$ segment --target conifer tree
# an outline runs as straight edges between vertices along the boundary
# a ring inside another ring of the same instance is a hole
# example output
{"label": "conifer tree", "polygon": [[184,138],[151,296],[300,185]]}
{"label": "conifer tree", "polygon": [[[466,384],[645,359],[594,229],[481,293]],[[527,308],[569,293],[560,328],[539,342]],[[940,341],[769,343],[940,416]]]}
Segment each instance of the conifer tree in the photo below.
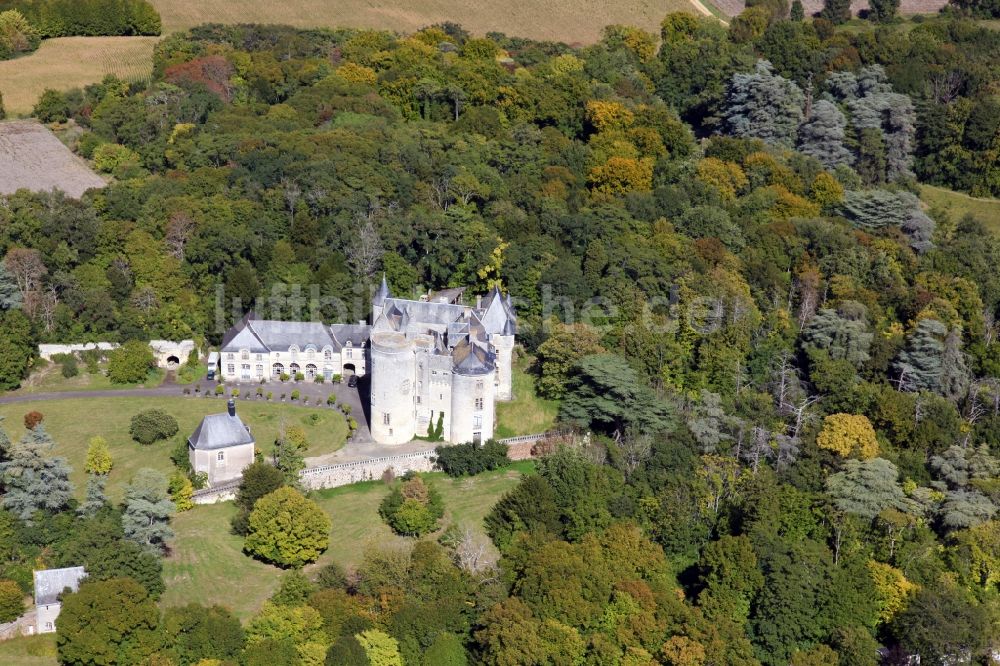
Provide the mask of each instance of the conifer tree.
{"label": "conifer tree", "polygon": [[82,516],[92,516],[108,504],[105,490],[106,476],[99,474],[89,474],[86,489],[86,496],[84,502],[79,506],[78,513]]}
{"label": "conifer tree", "polygon": [[20,442],[11,448],[10,460],[0,464],[0,479],[6,491],[3,501],[3,506],[28,523],[36,511],[43,510],[54,512],[65,508],[72,496],[72,486],[69,480],[70,469],[64,458],[48,457],[54,443],[40,423],[35,429],[25,433]]}
{"label": "conifer tree", "polygon": [[123,505],[122,526],[126,537],[144,547],[151,552],[162,553],[166,547],[166,541],[174,535],[169,525],[169,519],[174,510],[174,504],[170,501],[167,491],[168,483],[163,474],[151,469],[145,468],[140,470],[126,488]]}
{"label": "conifer tree", "polygon": [[737,137],[762,139],[766,142],[790,148],[794,146],[797,130],[802,121],[805,97],[801,89],[793,82],[773,73],[773,66],[767,60],[759,60],[753,73],[734,73],[728,88],[724,105],[725,124],[730,134]]}

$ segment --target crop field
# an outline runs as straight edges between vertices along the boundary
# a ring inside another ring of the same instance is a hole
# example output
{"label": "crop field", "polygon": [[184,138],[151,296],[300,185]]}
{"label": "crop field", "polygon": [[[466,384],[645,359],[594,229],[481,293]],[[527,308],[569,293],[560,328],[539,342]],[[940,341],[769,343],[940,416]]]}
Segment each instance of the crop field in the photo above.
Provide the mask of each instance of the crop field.
{"label": "crop field", "polygon": [[610,0],[512,0],[508,2],[489,0],[422,0],[418,2],[401,2],[389,0],[285,0],[281,2],[269,0],[151,0],[161,15],[165,32],[183,30],[206,22],[229,23],[279,23],[302,27],[362,27],[411,32],[437,22],[452,21],[477,34],[498,30],[509,35],[574,43],[589,43],[597,40],[604,26],[612,24],[635,25],[658,33],[658,26],[664,15],[673,11],[700,12],[696,3],[688,0],[629,0],[625,2]]}
{"label": "crop field", "polygon": [[0,92],[9,115],[28,115],[41,93],[48,88],[63,90],[100,81],[106,75],[113,74],[124,80],[133,81],[149,78],[152,70],[152,51],[158,37],[69,37],[44,40],[37,51],[25,57],[0,62]]}
{"label": "crop field", "polygon": [[[0,405],[0,416],[4,416],[3,427],[12,440],[17,440],[23,435],[23,414],[35,410],[44,414],[44,426],[56,444],[53,455],[65,457],[72,469],[71,476],[78,497],[83,497],[86,483],[84,466],[89,439],[94,436],[103,436],[107,441],[115,465],[108,478],[107,492],[112,499],[119,499],[125,485],[139,468],[149,467],[168,474],[174,469],[169,456],[177,442],[187,438],[205,415],[225,411],[226,405],[222,399],[185,397],[123,397],[106,398],[77,398]],[[239,414],[255,436],[258,451],[269,453],[281,425],[299,425],[304,429],[309,446],[304,455],[313,456],[329,454],[340,448],[346,440],[347,426],[341,414],[333,409],[305,407],[282,403],[241,400],[238,405]],[[173,439],[144,446],[130,439],[129,428],[132,415],[149,408],[161,408],[178,420],[179,432]]]}
{"label": "crop field", "polygon": [[37,192],[59,188],[72,197],[80,197],[87,189],[104,187],[105,182],[63,144],[46,127],[31,121],[0,122],[0,194],[10,194],[24,187]]}

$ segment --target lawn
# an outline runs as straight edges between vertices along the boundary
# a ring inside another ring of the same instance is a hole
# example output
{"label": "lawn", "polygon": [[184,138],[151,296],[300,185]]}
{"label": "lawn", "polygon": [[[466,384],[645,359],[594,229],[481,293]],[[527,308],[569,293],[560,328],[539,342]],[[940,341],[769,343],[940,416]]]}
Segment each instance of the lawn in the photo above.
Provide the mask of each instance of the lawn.
{"label": "lawn", "polygon": [[56,633],[40,635],[20,637],[12,640],[0,642],[0,664],[7,666],[55,666],[58,662],[56,656]]}
{"label": "lawn", "polygon": [[939,187],[927,185],[921,185],[920,198],[930,206],[940,208],[946,211],[953,221],[957,221],[967,214],[971,214],[982,222],[995,233],[1000,233],[1000,199],[972,197],[966,194]]}
{"label": "lawn", "polygon": [[28,115],[41,93],[47,88],[62,90],[98,82],[110,73],[129,81],[148,79],[152,71],[152,51],[158,37],[67,37],[44,40],[37,51],[27,56],[0,62],[0,89],[8,115]]}
{"label": "lawn", "polygon": [[[172,524],[177,536],[172,546],[173,552],[165,562],[164,571],[167,590],[161,602],[164,607],[195,601],[204,604],[219,604],[229,607],[243,620],[252,615],[277,587],[282,571],[252,559],[242,553],[242,538],[229,534],[229,521],[235,511],[234,504],[228,503],[201,506],[174,517]],[[307,572],[332,561],[347,567],[358,565],[368,544],[390,544],[411,541],[394,535],[378,515],[378,505],[389,490],[382,482],[368,482],[317,492],[317,502],[332,517],[333,529],[330,548]],[[446,510],[444,525],[454,523],[481,531],[483,518],[501,495],[515,486],[522,473],[528,473],[534,468],[531,462],[517,464],[509,469],[463,479],[451,479],[439,473],[427,476],[442,494]]]}
{"label": "lawn", "polygon": [[33,372],[22,384],[20,389],[10,392],[9,395],[57,392],[88,391],[119,390],[135,388],[153,388],[161,385],[165,376],[165,371],[157,368],[150,372],[146,381],[141,384],[113,384],[105,374],[106,364],[99,365],[99,373],[89,374],[84,363],[79,362],[79,375],[69,378],[64,378],[61,373],[61,365],[57,363],[49,363]]}
{"label": "lawn", "polygon": [[512,371],[512,384],[514,399],[509,402],[498,402],[496,411],[497,423],[495,433],[496,438],[504,438],[522,435],[541,433],[553,429],[559,406],[558,401],[537,397],[535,390],[535,376],[528,371],[534,361],[533,357],[522,357],[517,360]]}
{"label": "lawn", "polygon": [[[56,443],[55,454],[66,457],[72,469],[71,479],[75,485],[77,495],[83,498],[87,474],[83,470],[89,438],[99,435],[107,440],[115,463],[106,488],[113,499],[121,497],[122,488],[139,468],[150,467],[168,473],[174,469],[169,456],[176,442],[189,436],[205,415],[225,411],[225,402],[221,399],[174,397],[114,397],[110,398],[74,398],[51,401],[28,402],[0,405],[0,416],[5,416],[4,427],[11,439],[19,439],[23,432],[23,414],[36,409],[45,416],[45,427]],[[342,446],[346,438],[346,422],[339,411],[327,408],[312,408],[280,403],[240,400],[237,411],[256,437],[258,449],[266,454],[271,451],[275,437],[282,423],[303,426],[310,445],[306,455],[313,456],[332,453]],[[180,429],[176,438],[146,447],[132,441],[128,432],[131,418],[136,412],[155,407],[163,409],[176,418]]]}

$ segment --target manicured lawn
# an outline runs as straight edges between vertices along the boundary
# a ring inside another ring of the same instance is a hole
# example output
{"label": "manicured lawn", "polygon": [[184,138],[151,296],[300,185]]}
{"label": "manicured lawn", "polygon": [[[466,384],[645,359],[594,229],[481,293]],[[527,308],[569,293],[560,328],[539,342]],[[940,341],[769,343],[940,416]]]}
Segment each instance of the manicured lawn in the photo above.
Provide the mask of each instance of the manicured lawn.
{"label": "manicured lawn", "polygon": [[34,636],[27,636],[0,642],[0,664],[7,666],[55,666],[58,662],[56,656],[56,634],[51,633]]}
{"label": "manicured lawn", "polygon": [[[236,510],[232,502],[198,507],[174,517],[172,525],[177,535],[164,568],[167,590],[161,602],[164,607],[194,601],[205,604],[219,603],[230,608],[243,619],[252,615],[277,587],[283,570],[256,561],[242,553],[242,538],[229,534],[229,521]],[[378,506],[389,490],[382,482],[370,482],[317,492],[316,500],[331,517],[333,528],[330,547],[317,563],[306,568],[308,573],[329,562],[336,562],[346,567],[358,565],[368,545],[402,544],[412,540],[394,535],[378,516]],[[533,471],[532,462],[521,462],[508,469],[463,479],[451,479],[440,473],[426,476],[442,494],[446,510],[443,526],[454,523],[481,531],[483,518],[502,495],[516,485],[521,475]]]}
{"label": "manicured lawn", "polygon": [[512,380],[514,399],[509,402],[497,403],[497,424],[495,436],[501,438],[545,432],[552,429],[555,423],[559,405],[558,401],[544,399],[537,396],[535,392],[535,376],[527,372],[534,359],[530,357],[517,359],[512,372]]}
{"label": "manicured lawn", "polygon": [[151,370],[146,380],[140,384],[113,384],[105,374],[106,364],[99,365],[99,372],[92,374],[87,372],[84,362],[79,362],[79,373],[76,377],[64,378],[61,373],[62,366],[57,363],[49,363],[33,372],[22,384],[21,388],[10,393],[16,395],[38,393],[81,391],[114,390],[121,390],[135,388],[153,388],[162,385],[166,372],[161,369]]}
{"label": "manicured lawn", "polygon": [[[115,463],[106,488],[112,499],[120,498],[123,487],[139,468],[150,467],[169,474],[174,468],[169,456],[177,442],[187,438],[205,415],[223,412],[226,408],[225,401],[219,398],[153,397],[75,398],[0,405],[0,416],[6,417],[3,427],[12,439],[19,439],[23,433],[23,414],[36,409],[45,416],[44,425],[56,443],[55,455],[66,457],[72,469],[71,479],[76,486],[77,495],[82,498],[85,490],[86,476],[84,466],[89,438],[100,435],[107,440]],[[346,438],[346,423],[340,412],[332,409],[295,406],[289,404],[239,400],[237,411],[256,437],[258,450],[268,455],[281,425],[300,425],[305,430],[310,446],[305,455],[312,456],[332,453],[342,446]],[[177,419],[180,430],[173,440],[143,446],[132,440],[128,432],[131,418],[137,412],[154,407],[163,409]]]}
{"label": "manicured lawn", "polygon": [[946,211],[953,221],[957,221],[967,214],[971,214],[982,222],[994,233],[1000,233],[1000,199],[972,197],[966,194],[949,190],[944,188],[927,185],[921,185],[920,198],[930,206],[940,208]]}

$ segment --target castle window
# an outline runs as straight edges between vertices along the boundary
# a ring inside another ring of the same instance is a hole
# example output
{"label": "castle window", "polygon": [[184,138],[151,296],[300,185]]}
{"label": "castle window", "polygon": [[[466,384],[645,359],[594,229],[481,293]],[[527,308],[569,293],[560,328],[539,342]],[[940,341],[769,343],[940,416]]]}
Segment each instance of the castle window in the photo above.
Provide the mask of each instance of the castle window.
{"label": "castle window", "polygon": [[481,392],[484,388],[484,384],[482,380],[480,380],[476,382],[476,390]]}
{"label": "castle window", "polygon": [[475,409],[478,410],[482,410],[483,408],[483,398],[476,398],[475,401]]}
{"label": "castle window", "polygon": [[221,451],[217,453],[217,461],[224,461],[225,457],[225,452]]}
{"label": "castle window", "polygon": [[235,360],[235,354],[233,353],[228,353],[227,356],[227,360]]}
{"label": "castle window", "polygon": [[235,364],[231,363],[227,365],[227,374],[231,375],[235,374]]}
{"label": "castle window", "polygon": [[249,351],[247,350],[242,350],[241,355],[241,359],[244,360],[249,360]]}
{"label": "castle window", "polygon": [[388,412],[384,412],[383,415],[383,424],[386,425],[390,425],[390,415]]}
{"label": "castle window", "polygon": [[473,420],[473,427],[478,429],[482,427],[482,416],[480,415],[474,415]]}
{"label": "castle window", "polygon": [[256,360],[258,361],[262,361],[263,359],[263,354],[258,353],[257,355],[256,353]]}
{"label": "castle window", "polygon": [[327,361],[331,361],[332,359],[332,350],[328,349],[324,349],[324,360]]}
{"label": "castle window", "polygon": [[264,366],[260,364],[259,363],[256,367],[256,374],[259,378],[263,376],[263,372]]}

